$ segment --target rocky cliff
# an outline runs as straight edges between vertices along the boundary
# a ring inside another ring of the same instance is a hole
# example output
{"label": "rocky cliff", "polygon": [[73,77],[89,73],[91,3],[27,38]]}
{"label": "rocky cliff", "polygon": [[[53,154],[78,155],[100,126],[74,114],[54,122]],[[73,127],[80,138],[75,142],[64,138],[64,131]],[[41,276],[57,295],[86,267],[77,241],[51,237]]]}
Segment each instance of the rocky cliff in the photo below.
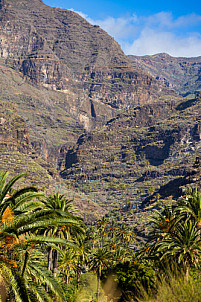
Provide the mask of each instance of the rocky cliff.
{"label": "rocky cliff", "polygon": [[163,98],[155,102],[141,106],[121,114],[107,123],[103,128],[93,131],[81,136],[73,149],[68,151],[66,158],[66,169],[62,172],[62,176],[85,192],[93,196],[101,204],[108,208],[112,209],[116,208],[118,203],[121,207],[128,201],[132,202],[136,207],[150,195],[155,196],[160,187],[177,178],[182,177],[187,174],[188,167],[192,166],[196,157],[200,155],[201,137],[201,99],[187,100],[170,97],[165,99]]}
{"label": "rocky cliff", "polygon": [[[103,123],[116,114],[116,110],[130,108],[151,100],[161,95],[173,93],[144,72],[135,65],[125,56],[117,42],[98,26],[93,26],[77,14],[71,11],[53,8],[47,6],[40,0],[0,0],[0,57],[6,60],[6,64],[21,72],[25,79],[29,79],[33,83],[49,89],[56,90],[64,93],[66,97],[66,103],[70,114],[78,120],[87,130]],[[70,98],[71,100],[70,106],[68,106]]]}
{"label": "rocky cliff", "polygon": [[173,57],[165,53],[162,53],[151,56],[128,56],[132,61],[146,72],[153,76],[168,87],[175,89],[179,94],[183,96],[187,96],[191,95],[191,97],[197,95],[201,90],[201,57],[188,58],[182,57]]}
{"label": "rocky cliff", "polygon": [[[69,107],[71,103],[70,97],[67,105],[65,95],[59,92],[49,91],[46,89],[40,89],[24,81],[22,74],[6,66],[1,58],[0,61],[0,100],[14,107],[19,116],[23,119],[24,124],[28,130],[30,143],[37,152],[40,157],[50,163],[56,168],[60,168],[64,167],[64,162],[65,152],[76,143],[79,136],[83,133],[84,129],[68,112]],[[6,107],[4,107],[5,113],[6,116]],[[15,121],[13,125],[15,126]]]}
{"label": "rocky cliff", "polygon": [[[27,181],[32,184],[40,184],[50,190],[66,193],[69,186],[73,187],[70,197],[78,194],[78,205],[87,211],[88,206],[94,212],[101,213],[100,207],[95,205],[83,195],[79,195],[78,190],[86,194],[97,203],[108,209],[119,209],[129,201],[136,207],[150,196],[154,198],[162,185],[186,175],[188,166],[192,165],[196,156],[200,156],[201,120],[201,98],[186,101],[177,97],[175,93],[144,72],[125,56],[116,42],[97,26],[93,26],[74,12],[47,7],[41,0],[0,0],[0,98],[2,102],[0,109],[0,146],[1,150],[0,161],[3,170],[9,170],[14,174],[20,171],[30,171],[32,176]],[[61,175],[63,179],[59,178],[56,169],[62,170]]]}
{"label": "rocky cliff", "polygon": [[9,178],[13,177],[18,173],[27,172],[26,176],[18,182],[18,186],[35,186],[40,190],[42,190],[48,194],[51,194],[59,191],[60,194],[65,194],[69,200],[73,200],[74,204],[81,210],[81,214],[86,220],[86,222],[92,222],[105,213],[105,210],[101,208],[84,195],[69,188],[68,184],[63,179],[62,182],[57,171],[53,166],[38,156],[30,142],[30,136],[24,120],[16,113],[17,106],[13,105],[8,102],[2,102],[0,99],[0,171],[3,172],[9,171]]}

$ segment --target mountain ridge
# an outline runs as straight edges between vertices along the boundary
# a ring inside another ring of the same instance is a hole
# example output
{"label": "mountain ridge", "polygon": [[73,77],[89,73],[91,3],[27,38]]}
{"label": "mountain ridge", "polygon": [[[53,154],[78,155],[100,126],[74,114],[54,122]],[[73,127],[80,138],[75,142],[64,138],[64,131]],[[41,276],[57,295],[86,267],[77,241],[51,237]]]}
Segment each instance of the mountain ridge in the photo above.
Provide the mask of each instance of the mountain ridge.
{"label": "mountain ridge", "polygon": [[[30,159],[17,150],[18,154],[13,154],[17,165],[21,154],[23,161],[23,167],[27,167],[25,158],[36,169],[35,159],[43,168],[43,173],[50,172],[59,177],[57,169],[60,173],[59,181],[64,183],[64,192],[70,185],[77,193],[80,191],[99,205],[103,209],[118,209],[129,200],[137,208],[141,202],[157,191],[162,184],[185,175],[187,168],[199,153],[200,136],[200,99],[186,101],[141,69],[124,55],[117,42],[98,27],[90,24],[75,12],[48,7],[42,1],[36,0],[32,2],[26,0],[20,1],[6,0],[1,2],[0,19],[0,86],[1,100],[15,104],[16,110],[26,125],[29,136],[30,152],[35,152]],[[4,157],[1,163],[7,163]],[[52,187],[57,185],[52,181]]]}
{"label": "mountain ridge", "polygon": [[185,97],[189,95],[189,98],[194,96],[201,91],[201,56],[188,58],[184,57],[173,57],[166,53],[158,53],[160,54],[141,56],[135,56],[133,55],[127,56],[141,68],[148,73],[153,76],[165,85],[174,89],[181,95]]}
{"label": "mountain ridge", "polygon": [[[1,1],[2,7],[0,13],[0,35],[1,39],[0,46],[0,56],[4,58],[7,65],[21,72],[25,78],[36,84],[46,88],[63,92],[66,96],[71,95],[74,100],[70,111],[87,130],[97,125],[104,124],[107,119],[107,111],[110,116],[112,111],[123,110],[151,100],[165,94],[174,94],[174,92],[168,89],[146,74],[128,59],[124,54],[117,42],[98,26],[92,25],[80,16],[74,12],[62,9],[52,8],[47,6],[42,2],[34,2],[26,0],[17,2],[12,0]],[[105,108],[99,113],[100,104]]]}

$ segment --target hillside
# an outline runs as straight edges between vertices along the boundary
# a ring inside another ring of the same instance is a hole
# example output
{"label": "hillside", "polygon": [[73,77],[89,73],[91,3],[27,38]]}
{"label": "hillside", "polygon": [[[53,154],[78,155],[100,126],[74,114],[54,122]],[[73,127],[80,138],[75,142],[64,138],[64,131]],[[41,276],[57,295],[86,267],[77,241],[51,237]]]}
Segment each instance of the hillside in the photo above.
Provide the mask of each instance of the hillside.
{"label": "hillside", "polygon": [[190,58],[180,57],[173,57],[165,53],[160,54],[143,56],[136,56],[130,55],[129,57],[135,64],[167,86],[177,91],[180,95],[185,96],[191,97],[196,96],[197,92],[201,91],[201,57]]}
{"label": "hillside", "polygon": [[53,164],[54,166],[59,168],[63,166],[64,157],[63,155],[70,146],[72,147],[76,142],[78,138],[83,132],[83,127],[66,111],[65,97],[62,93],[41,89],[30,84],[23,80],[22,74],[6,66],[1,58],[0,63],[0,99],[14,105],[18,113],[26,123],[29,133],[30,142],[41,158]]}
{"label": "hillside", "polygon": [[[130,201],[136,209],[143,204],[152,200],[156,200],[156,193],[160,191],[160,195],[166,197],[173,194],[177,187],[177,182],[171,183],[174,192],[164,194],[165,186],[168,182],[177,180],[181,186],[180,178],[185,176],[199,154],[199,142],[200,100],[196,99],[187,101],[181,98],[169,97],[163,97],[150,103],[125,112],[110,120],[105,126],[88,133],[84,133],[84,129],[78,123],[65,109],[63,101],[63,93],[39,88],[23,81],[22,74],[8,67],[1,61],[0,67],[1,109],[1,119],[3,128],[1,136],[1,163],[2,169],[11,171],[11,175],[23,171],[28,171],[28,184],[33,184],[51,191],[58,190],[67,194],[72,198],[76,199],[79,207],[88,207],[88,200],[93,200],[96,204],[96,210],[89,213],[105,213],[103,209],[118,210]],[[7,127],[3,120],[8,118],[9,111],[13,121]],[[67,180],[61,179],[56,168],[62,170],[61,176]],[[9,131],[4,131],[8,127]],[[81,196],[78,191],[82,191]]]}
{"label": "hillside", "polygon": [[93,26],[80,16],[72,11],[48,7],[40,0],[0,0],[0,55],[5,61],[7,65],[21,72],[24,78],[36,84],[49,89],[64,92],[66,106],[69,107],[68,112],[87,129],[100,125],[115,115],[117,110],[123,110],[151,100],[165,94],[174,94],[174,92],[161,85],[154,79],[142,71],[125,56],[117,42],[98,26]]}
{"label": "hillside", "polygon": [[[157,201],[159,196],[157,193],[167,198],[174,194],[174,189],[178,191],[178,186],[177,181],[187,175],[189,170],[193,165],[197,156],[200,156],[200,146],[201,99],[186,100],[179,98],[167,97],[166,99],[162,98],[154,102],[141,106],[135,108],[119,115],[110,121],[102,128],[88,133],[81,136],[72,150],[69,150],[66,157],[66,168],[61,174],[67,181],[87,194],[99,204],[111,211],[117,210],[126,204],[131,202],[133,209],[144,206],[146,198],[148,203],[152,203]],[[165,186],[172,180],[172,189],[165,193]],[[185,184],[181,180],[180,185]],[[164,186],[164,190],[160,189]]]}
{"label": "hillside", "polygon": [[50,164],[37,155],[30,142],[30,136],[25,121],[17,113],[17,106],[12,104],[8,101],[0,101],[0,160],[1,172],[9,171],[9,178],[14,177],[17,173],[25,172],[28,174],[20,181],[18,181],[18,186],[35,186],[40,190],[42,190],[48,194],[52,194],[58,192],[61,194],[65,194],[81,211],[81,215],[89,222],[97,220],[97,217],[104,215],[105,211],[95,204],[83,194],[74,190],[63,180],[62,181],[56,169]]}
{"label": "hillside", "polygon": [[143,71],[124,54],[117,43],[106,33],[97,26],[93,26],[74,12],[49,7],[39,0],[28,1],[0,0],[0,90],[2,131],[1,132],[0,158],[2,170],[11,170],[11,175],[23,171],[29,171],[26,182],[45,188],[51,192],[58,190],[77,200],[78,207],[85,210],[85,216],[93,220],[102,215],[108,210],[117,212],[130,202],[134,210],[157,201],[157,192],[166,197],[173,193],[164,193],[167,184],[171,181],[176,181],[185,176],[199,154],[200,140],[200,120],[201,104],[199,98],[186,101],[157,80]]}

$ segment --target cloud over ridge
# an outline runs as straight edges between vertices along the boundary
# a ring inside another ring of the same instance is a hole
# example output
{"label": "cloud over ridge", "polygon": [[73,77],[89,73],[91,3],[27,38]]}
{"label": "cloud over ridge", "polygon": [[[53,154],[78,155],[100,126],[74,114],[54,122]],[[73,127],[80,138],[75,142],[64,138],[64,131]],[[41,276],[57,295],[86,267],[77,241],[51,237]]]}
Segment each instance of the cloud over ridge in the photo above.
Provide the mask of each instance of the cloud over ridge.
{"label": "cloud over ridge", "polygon": [[94,20],[82,12],[75,11],[92,24],[97,24],[117,40],[126,54],[141,55],[149,55],[164,52],[176,57],[192,57],[201,56],[201,15],[195,13],[174,18],[173,14],[170,12],[162,12],[147,16],[139,16],[136,14],[116,18],[109,16],[102,20]]}

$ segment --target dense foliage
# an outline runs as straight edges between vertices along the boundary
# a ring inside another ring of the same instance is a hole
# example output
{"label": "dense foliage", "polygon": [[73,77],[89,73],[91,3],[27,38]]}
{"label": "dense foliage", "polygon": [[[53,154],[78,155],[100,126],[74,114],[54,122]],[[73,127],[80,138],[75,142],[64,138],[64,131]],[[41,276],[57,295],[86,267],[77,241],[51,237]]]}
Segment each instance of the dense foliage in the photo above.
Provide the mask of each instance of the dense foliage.
{"label": "dense foliage", "polygon": [[[32,302],[39,301],[113,301],[178,301],[184,294],[188,302],[193,294],[195,301],[199,301],[200,285],[201,226],[201,193],[196,189],[189,189],[185,196],[176,201],[169,202],[155,213],[147,223],[149,230],[148,240],[145,245],[137,238],[132,227],[124,224],[123,220],[117,222],[109,215],[97,222],[96,226],[86,227],[69,200],[65,196],[58,193],[48,196],[33,187],[27,187],[16,190],[12,189],[15,184],[24,174],[17,175],[8,181],[8,173],[0,173],[0,296],[2,301]],[[168,291],[171,292],[172,298],[168,300]]]}

